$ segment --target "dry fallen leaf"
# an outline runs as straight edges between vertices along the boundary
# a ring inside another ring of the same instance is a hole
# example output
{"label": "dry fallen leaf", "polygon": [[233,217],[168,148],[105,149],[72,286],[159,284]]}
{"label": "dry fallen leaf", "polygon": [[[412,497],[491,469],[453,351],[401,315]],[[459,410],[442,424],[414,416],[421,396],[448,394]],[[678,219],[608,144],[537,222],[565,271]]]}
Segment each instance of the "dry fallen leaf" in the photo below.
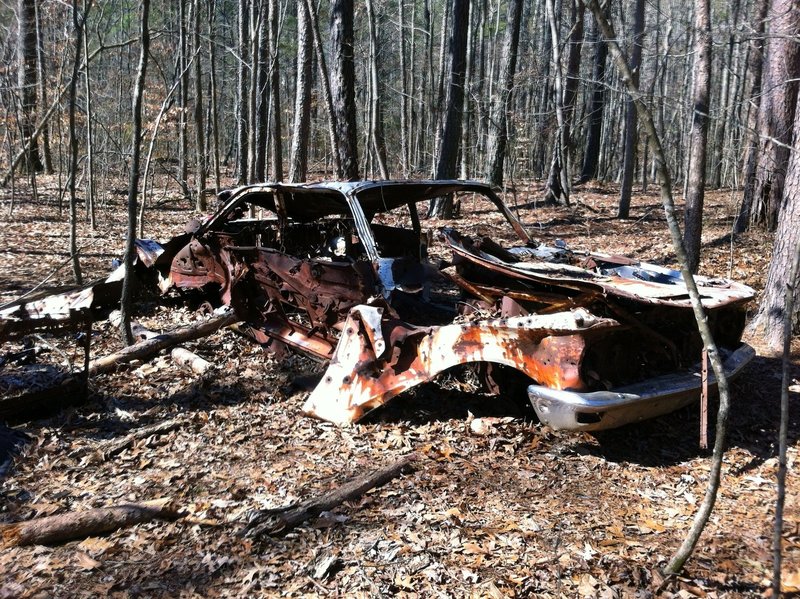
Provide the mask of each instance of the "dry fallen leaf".
{"label": "dry fallen leaf", "polygon": [[92,570],[98,568],[102,563],[94,559],[87,554],[82,552],[78,552],[75,556],[75,562],[78,566],[84,570]]}

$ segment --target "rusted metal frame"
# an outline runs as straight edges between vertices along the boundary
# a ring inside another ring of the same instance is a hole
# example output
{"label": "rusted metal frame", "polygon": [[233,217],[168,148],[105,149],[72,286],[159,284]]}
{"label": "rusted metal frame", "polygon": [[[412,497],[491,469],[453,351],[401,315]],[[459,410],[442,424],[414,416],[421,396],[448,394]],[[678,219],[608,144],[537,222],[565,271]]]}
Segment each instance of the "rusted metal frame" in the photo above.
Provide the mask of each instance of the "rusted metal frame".
{"label": "rusted metal frame", "polygon": [[[353,264],[339,265],[332,263],[319,263],[306,259],[297,259],[270,248],[255,248],[256,258],[252,264],[255,279],[274,302],[286,302],[283,293],[292,293],[295,305],[306,312],[313,325],[328,329],[345,318],[345,312],[368,299],[369,290],[366,286],[369,282],[363,280],[364,275]],[[321,296],[327,299],[324,303],[313,300]],[[314,272],[315,268],[322,271],[317,277]],[[325,275],[336,280],[324,280]]]}
{"label": "rusted metal frame", "polygon": [[83,319],[83,347],[84,353],[83,376],[84,398],[88,400],[89,392],[91,353],[91,340],[93,319],[90,310],[86,309],[80,311]]}
{"label": "rusted metal frame", "polygon": [[416,204],[410,201],[407,205],[409,211],[410,219],[412,224],[412,228],[416,235],[419,241],[419,248],[418,257],[421,262],[425,260],[426,256],[422,255],[422,229],[420,220],[416,205]]}
{"label": "rusted metal frame", "polygon": [[439,373],[455,365],[477,362],[492,362],[513,367],[543,384],[559,389],[584,390],[587,386],[581,377],[580,368],[587,341],[599,331],[618,326],[616,321],[596,317],[584,310],[545,316],[532,315],[426,328],[409,326],[399,321],[383,321],[384,338],[389,340],[384,359],[379,358],[359,313],[351,311],[341,337],[322,380],[303,406],[306,413],[331,421],[341,423],[356,421],[368,411],[385,403],[398,394],[431,379]]}
{"label": "rusted metal frame", "polygon": [[566,310],[574,309],[591,305],[603,297],[601,294],[589,292],[565,300],[561,302],[554,303],[536,312],[540,314],[551,314]]}
{"label": "rusted metal frame", "polygon": [[704,450],[708,448],[708,411],[709,389],[709,363],[707,350],[704,346],[702,352],[701,374],[702,384],[701,383],[700,422],[700,429],[699,444],[700,448]]}
{"label": "rusted metal frame", "polygon": [[515,279],[531,281],[535,283],[565,288],[584,293],[588,292],[603,293],[604,289],[599,285],[590,281],[580,281],[572,279],[560,279],[542,276],[516,268],[512,264],[508,264],[495,259],[491,261],[471,251],[456,239],[451,240],[451,235],[444,234],[449,246],[454,253],[468,261],[472,262],[489,270],[500,273]]}
{"label": "rusted metal frame", "polygon": [[244,186],[234,189],[225,205],[212,218],[201,224],[196,233],[197,236],[201,236],[209,231],[213,231],[219,222],[224,222],[229,213],[248,196],[265,192],[274,193],[276,186],[275,184],[261,184]]}
{"label": "rusted metal frame", "polygon": [[483,288],[470,282],[456,272],[448,272],[444,270],[439,272],[446,278],[458,286],[490,306],[494,304],[497,298],[488,294],[494,293],[498,296],[503,295],[499,290],[488,288]]}
{"label": "rusted metal frame", "polygon": [[493,190],[486,190],[486,195],[504,216],[522,241],[526,243],[532,241],[532,239],[522,224],[503,201],[499,198]]}
{"label": "rusted metal frame", "polygon": [[329,360],[333,354],[336,343],[335,339],[329,338],[318,333],[314,333],[307,327],[290,320],[268,315],[259,321],[236,326],[236,330],[240,333],[251,338],[260,344],[265,345],[273,340],[277,340],[305,354],[320,360]]}
{"label": "rusted metal frame", "polygon": [[653,346],[653,349],[660,351],[668,358],[672,360],[674,366],[680,366],[679,352],[676,343],[644,323],[639,319],[632,315],[607,296],[601,296],[600,298],[606,306],[619,320],[658,342],[667,346],[669,352],[663,350],[658,343]]}
{"label": "rusted metal frame", "polygon": [[375,264],[380,258],[375,240],[367,218],[355,194],[352,190],[345,193],[345,199],[353,217],[355,228],[362,245],[369,259]]}

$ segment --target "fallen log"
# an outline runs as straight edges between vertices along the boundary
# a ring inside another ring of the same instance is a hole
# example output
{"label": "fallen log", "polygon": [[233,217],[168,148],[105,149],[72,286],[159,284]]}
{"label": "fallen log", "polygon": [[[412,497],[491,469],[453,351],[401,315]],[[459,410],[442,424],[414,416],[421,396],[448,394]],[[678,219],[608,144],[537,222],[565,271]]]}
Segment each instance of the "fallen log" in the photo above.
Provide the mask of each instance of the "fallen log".
{"label": "fallen log", "polygon": [[93,376],[109,372],[120,364],[135,360],[146,359],[151,357],[160,351],[187,341],[193,340],[207,336],[219,329],[237,322],[239,317],[233,312],[226,312],[203,321],[167,333],[163,333],[135,344],[115,353],[93,361],[89,369],[89,374]]}
{"label": "fallen log", "polygon": [[[176,347],[170,351],[170,356],[173,361],[180,366],[188,368],[197,374],[204,374],[211,368],[212,364],[188,349],[181,347]],[[151,339],[159,336],[160,334],[145,327],[137,322],[132,322],[131,327],[134,337],[144,340]],[[119,321],[120,315],[118,311],[114,311],[108,318],[115,326],[119,326]]]}
{"label": "fallen log", "polygon": [[187,368],[200,375],[205,374],[212,366],[212,364],[203,358],[194,353],[182,347],[177,347],[170,352],[170,356],[173,361],[180,366]]}
{"label": "fallen log", "polygon": [[318,516],[324,511],[328,511],[347,501],[356,499],[372,488],[382,485],[398,476],[420,458],[417,453],[411,453],[403,458],[369,474],[346,482],[342,486],[323,495],[303,502],[279,508],[259,510],[252,513],[240,536],[257,538],[264,535],[275,536],[283,536],[304,522]]}
{"label": "fallen log", "polygon": [[182,517],[182,513],[170,499],[160,499],[138,503],[132,503],[115,506],[61,514],[0,526],[0,542],[2,548],[26,545],[48,545],[105,533],[124,527],[157,519],[172,521]]}

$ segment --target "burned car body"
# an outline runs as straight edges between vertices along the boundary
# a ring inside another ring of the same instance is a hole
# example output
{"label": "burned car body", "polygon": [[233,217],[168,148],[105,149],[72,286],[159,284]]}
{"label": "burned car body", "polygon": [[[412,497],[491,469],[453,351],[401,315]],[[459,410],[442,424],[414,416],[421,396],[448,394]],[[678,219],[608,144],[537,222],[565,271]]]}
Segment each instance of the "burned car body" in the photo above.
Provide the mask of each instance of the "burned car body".
{"label": "burned car body", "polygon": [[[696,367],[702,348],[686,289],[678,272],[625,258],[538,244],[488,184],[467,181],[366,181],[345,183],[251,185],[220,193],[221,206],[211,217],[163,245],[143,241],[139,247],[140,274],[164,292],[197,290],[217,303],[230,305],[242,320],[241,331],[275,350],[288,347],[327,362],[327,369],[304,405],[304,412],[337,423],[353,422],[393,397],[456,365],[478,363],[490,386],[510,378],[508,368],[529,378],[528,396],[541,421],[554,427],[584,430],[607,428],[674,410],[699,397],[700,382]],[[752,289],[726,280],[696,277],[711,326],[722,352],[727,373],[734,376],[753,356],[752,348],[739,342]],[[459,196],[495,217],[483,231],[460,232],[446,225],[434,231],[418,217],[417,204],[444,196]]]}

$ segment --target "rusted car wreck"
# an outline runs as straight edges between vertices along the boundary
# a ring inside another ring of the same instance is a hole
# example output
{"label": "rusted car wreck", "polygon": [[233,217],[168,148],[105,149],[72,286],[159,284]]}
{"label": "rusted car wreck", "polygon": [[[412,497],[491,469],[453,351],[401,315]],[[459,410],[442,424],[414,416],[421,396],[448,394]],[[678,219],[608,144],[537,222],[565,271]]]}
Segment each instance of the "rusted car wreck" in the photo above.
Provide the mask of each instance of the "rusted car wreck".
{"label": "rusted car wreck", "polygon": [[[327,368],[303,407],[306,413],[337,423],[352,422],[399,394],[456,365],[478,363],[488,384],[505,382],[514,370],[530,379],[527,393],[540,420],[556,429],[591,430],[609,428],[672,411],[698,398],[700,391],[699,362],[702,348],[685,287],[678,272],[618,256],[569,250],[561,242],[552,247],[536,243],[512,212],[486,183],[460,181],[385,181],[375,182],[252,185],[222,192],[217,212],[166,243],[139,242],[138,278],[163,292],[198,290],[213,303],[230,305],[241,320],[240,330],[271,349],[293,348],[327,363]],[[726,372],[733,377],[753,357],[753,349],[740,342],[752,289],[727,280],[696,277],[712,330],[722,350]],[[446,226],[435,231],[418,217],[418,204],[446,195],[500,215],[487,229],[505,224],[506,236],[472,231],[468,234]],[[109,290],[96,285],[86,303],[97,306]],[[0,318],[25,320],[23,305]]]}

